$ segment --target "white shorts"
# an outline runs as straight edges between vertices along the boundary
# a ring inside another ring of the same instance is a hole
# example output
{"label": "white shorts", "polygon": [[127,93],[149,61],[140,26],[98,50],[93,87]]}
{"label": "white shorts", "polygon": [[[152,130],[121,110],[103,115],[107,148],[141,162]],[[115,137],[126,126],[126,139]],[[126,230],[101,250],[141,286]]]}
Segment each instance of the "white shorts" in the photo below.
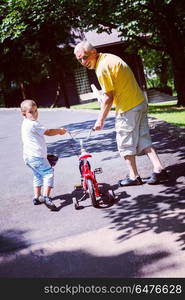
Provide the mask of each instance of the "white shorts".
{"label": "white shorts", "polygon": [[121,156],[132,155],[140,155],[144,154],[143,150],[148,147],[153,145],[152,144],[151,138],[149,130],[147,114],[147,103],[148,102],[144,101],[132,109],[126,112],[119,113],[116,117],[115,123],[116,133],[116,138],[117,142],[118,150]]}

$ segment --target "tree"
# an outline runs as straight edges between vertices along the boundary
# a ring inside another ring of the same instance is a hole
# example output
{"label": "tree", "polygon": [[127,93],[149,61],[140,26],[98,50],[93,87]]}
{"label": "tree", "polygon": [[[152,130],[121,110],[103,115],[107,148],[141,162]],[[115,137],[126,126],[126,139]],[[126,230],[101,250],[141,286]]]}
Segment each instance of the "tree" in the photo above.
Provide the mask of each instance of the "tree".
{"label": "tree", "polygon": [[[170,57],[172,65],[175,85],[178,98],[178,105],[185,106],[185,33],[184,29],[185,25],[185,0],[98,0],[69,0],[0,0],[0,35],[1,39],[0,48],[0,54],[1,62],[7,66],[10,61],[11,56],[15,48],[14,63],[14,68],[10,63],[10,68],[6,68],[7,72],[3,73],[7,76],[18,78],[21,83],[30,76],[32,79],[47,73],[53,60],[54,53],[51,59],[51,52],[55,53],[58,44],[64,44],[63,50],[64,54],[71,40],[71,29],[79,27],[84,30],[88,30],[95,29],[99,32],[105,31],[110,32],[114,27],[118,30],[122,38],[129,41],[139,49],[145,47],[159,51],[163,54],[163,58]],[[35,70],[27,68],[35,61]],[[26,74],[26,69],[36,74]],[[12,71],[17,73],[13,75]]]}
{"label": "tree", "polygon": [[[63,0],[50,1],[48,0],[1,0],[0,5],[0,11],[1,15],[0,22],[0,35],[1,39],[0,48],[0,54],[3,77],[2,75],[3,84],[8,86],[11,81],[20,86],[22,93],[22,98],[26,98],[26,91],[25,86],[28,84],[32,86],[34,82],[39,81],[43,78],[48,76],[59,77],[58,65],[56,62],[60,56],[60,69],[63,68],[64,62],[61,58],[68,50],[68,45],[72,38],[71,31],[71,24],[70,20],[73,18],[70,13],[66,14],[65,8],[62,6]],[[59,44],[63,45],[62,50],[57,48]],[[65,96],[66,106],[70,107]],[[35,94],[33,90],[31,94]],[[62,94],[66,94],[64,90]]]}
{"label": "tree", "polygon": [[120,33],[124,40],[128,40],[142,47],[146,47],[149,49],[154,49],[163,52],[165,55],[170,57],[172,65],[175,85],[178,98],[178,105],[185,106],[185,33],[184,29],[185,25],[185,0],[111,0],[113,1],[105,0],[90,0],[86,1],[84,6],[82,0],[72,1],[73,5],[71,7],[73,13],[80,16],[80,25],[86,30],[96,29],[99,32],[105,31],[110,32],[112,28],[116,28]]}
{"label": "tree", "polygon": [[171,61],[169,57],[163,52],[151,49],[150,51],[146,48],[140,48],[138,52],[141,57],[143,58],[145,73],[147,85],[150,89],[152,87],[154,88],[159,87],[161,91],[166,92],[170,94],[174,91],[173,76],[173,74],[171,66]]}

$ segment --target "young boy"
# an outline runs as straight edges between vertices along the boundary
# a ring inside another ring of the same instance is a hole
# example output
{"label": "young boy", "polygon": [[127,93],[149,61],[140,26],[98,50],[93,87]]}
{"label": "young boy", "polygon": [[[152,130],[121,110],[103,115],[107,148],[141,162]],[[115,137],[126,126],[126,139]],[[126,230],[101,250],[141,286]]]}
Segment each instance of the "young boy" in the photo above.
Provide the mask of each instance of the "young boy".
{"label": "young boy", "polygon": [[[43,126],[37,121],[38,115],[37,104],[32,100],[25,100],[20,104],[21,112],[24,117],[22,124],[21,132],[23,145],[23,158],[26,165],[32,169],[34,177],[33,176],[34,196],[33,201],[34,205],[45,203],[51,210],[55,210],[56,208],[50,197],[50,193],[54,183],[54,170],[51,166],[47,158],[47,146],[45,140],[44,135],[51,136],[57,135],[61,135],[66,134],[67,130],[63,128],[55,129],[47,129]],[[41,194],[41,189],[43,185],[43,197]]]}

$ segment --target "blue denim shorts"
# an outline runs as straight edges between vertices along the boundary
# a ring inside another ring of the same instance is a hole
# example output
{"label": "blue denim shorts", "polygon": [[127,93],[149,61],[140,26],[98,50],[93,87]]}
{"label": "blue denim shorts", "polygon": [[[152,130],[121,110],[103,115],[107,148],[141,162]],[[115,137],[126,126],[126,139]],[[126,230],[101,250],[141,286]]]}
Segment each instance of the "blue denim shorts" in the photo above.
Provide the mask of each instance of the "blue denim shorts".
{"label": "blue denim shorts", "polygon": [[53,187],[54,183],[54,170],[50,165],[47,159],[48,158],[32,157],[28,157],[30,158],[25,158],[25,161],[26,165],[32,169],[34,177],[33,178],[33,185],[36,186],[48,186]]}

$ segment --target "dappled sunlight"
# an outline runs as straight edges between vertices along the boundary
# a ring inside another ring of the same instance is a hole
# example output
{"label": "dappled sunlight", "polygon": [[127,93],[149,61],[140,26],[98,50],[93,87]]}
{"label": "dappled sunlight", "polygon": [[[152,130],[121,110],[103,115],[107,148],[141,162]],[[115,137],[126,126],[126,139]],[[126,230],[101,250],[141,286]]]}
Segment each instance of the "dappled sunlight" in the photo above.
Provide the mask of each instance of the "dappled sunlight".
{"label": "dappled sunlight", "polygon": [[[123,278],[130,277],[185,277],[185,181],[184,144],[181,139],[170,135],[157,124],[151,128],[152,140],[169,174],[169,181],[161,185],[149,186],[146,182],[142,186],[126,187],[119,187],[118,180],[126,175],[126,167],[118,152],[115,139],[114,118],[108,118],[104,130],[97,132],[93,132],[91,137],[85,143],[88,152],[92,153],[92,168],[94,163],[103,168],[103,174],[98,177],[98,181],[104,188],[113,190],[115,194],[115,201],[109,206],[95,209],[91,204],[89,199],[83,203],[85,209],[75,210],[72,201],[74,194],[74,184],[79,183],[80,179],[78,165],[78,160],[75,156],[79,154],[79,147],[78,142],[81,137],[86,135],[93,126],[97,118],[93,114],[93,120],[73,123],[66,118],[62,125],[71,131],[82,131],[76,137],[77,141],[72,140],[68,134],[60,137],[48,139],[48,149],[50,153],[58,154],[63,160],[56,164],[56,186],[53,200],[58,208],[57,212],[52,213],[43,205],[36,208],[29,199],[31,195],[30,188],[27,183],[27,178],[20,169],[13,180],[20,176],[22,181],[26,182],[25,189],[20,189],[4,202],[3,200],[4,209],[8,211],[9,215],[3,214],[3,226],[0,238],[1,247],[0,260],[0,277],[35,277],[39,278],[54,277],[62,278],[73,277],[119,277]],[[152,168],[146,156],[138,157],[138,168],[144,181],[150,173]],[[19,162],[19,157],[12,158],[11,164]],[[9,162],[10,154],[5,151],[7,158],[4,163]],[[17,201],[15,206],[13,205],[15,196]]]}
{"label": "dappled sunlight", "polygon": [[[83,278],[92,277],[123,277],[156,277],[157,273],[161,277],[173,277],[172,273],[178,275],[185,275],[182,269],[183,263],[180,265],[177,259],[177,250],[174,245],[174,236],[163,232],[159,235],[154,235],[151,233],[143,233],[131,238],[126,244],[123,240],[120,244],[117,238],[120,232],[112,230],[106,227],[95,231],[92,231],[66,238],[62,240],[58,240],[41,244],[33,245],[27,248],[17,251],[16,253],[12,252],[1,255],[1,262],[0,277],[21,277],[50,278],[54,277],[56,278],[85,277]],[[164,241],[168,240],[168,246]]]}
{"label": "dappled sunlight", "polygon": [[180,242],[181,249],[185,249],[185,238],[184,240],[185,224],[184,220],[185,212],[185,188],[178,189],[178,187],[173,186],[169,187],[158,193],[154,194],[141,193],[143,194],[135,197],[127,197],[127,199],[119,201],[112,209],[105,212],[105,217],[110,218],[111,222],[111,228],[116,230],[121,233],[118,235],[118,239],[120,242],[131,239],[131,238],[143,233],[152,232],[157,234],[165,232],[169,232],[172,234],[176,234],[176,240]]}
{"label": "dappled sunlight", "polygon": [[[60,157],[70,157],[75,155],[79,155],[80,151],[80,139],[84,139],[84,146],[88,152],[93,153],[99,153],[105,151],[117,151],[116,138],[115,140],[116,134],[114,128],[114,118],[108,118],[104,130],[98,132],[93,132],[87,140],[86,139],[88,136],[90,130],[94,125],[96,121],[86,121],[81,123],[69,124],[65,126],[68,130],[77,134],[74,139],[68,134],[64,137],[57,141],[52,143],[48,143],[48,152],[57,154]],[[113,128],[112,132],[107,131],[112,127]]]}

